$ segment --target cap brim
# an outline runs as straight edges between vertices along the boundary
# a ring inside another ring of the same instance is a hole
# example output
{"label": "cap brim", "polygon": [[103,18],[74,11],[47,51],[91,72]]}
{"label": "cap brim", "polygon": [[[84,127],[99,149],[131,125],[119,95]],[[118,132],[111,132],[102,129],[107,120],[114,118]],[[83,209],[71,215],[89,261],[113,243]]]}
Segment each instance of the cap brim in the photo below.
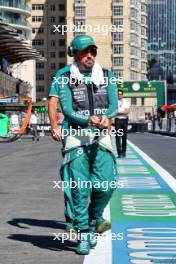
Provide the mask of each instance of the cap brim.
{"label": "cap brim", "polygon": [[79,50],[78,49],[78,53],[80,51],[82,51],[91,46],[95,46],[93,47],[98,48],[95,44],[90,44],[86,46],[85,46]]}

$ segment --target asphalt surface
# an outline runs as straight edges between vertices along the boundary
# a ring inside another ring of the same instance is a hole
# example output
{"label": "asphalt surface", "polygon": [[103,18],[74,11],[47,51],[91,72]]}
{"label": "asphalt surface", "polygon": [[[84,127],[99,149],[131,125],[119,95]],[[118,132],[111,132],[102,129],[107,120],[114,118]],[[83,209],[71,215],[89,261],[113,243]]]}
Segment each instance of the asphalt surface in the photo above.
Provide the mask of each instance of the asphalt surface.
{"label": "asphalt surface", "polygon": [[58,189],[53,189],[54,185],[52,180],[59,181],[58,168],[62,158],[59,154],[60,144],[51,140],[48,136],[36,143],[32,142],[30,138],[21,142],[5,143],[0,143],[0,235],[0,264],[83,264],[83,257],[75,254],[75,241],[66,241],[64,244],[57,239],[53,240],[56,234],[65,232],[65,227],[63,211],[63,191]]}
{"label": "asphalt surface", "polygon": [[[11,143],[1,143],[0,146],[0,232],[0,264],[82,264],[84,259],[83,257],[75,254],[75,247],[76,245],[74,241],[67,241],[63,243],[57,239],[53,240],[56,234],[65,232],[65,226],[63,210],[63,194],[62,190],[54,189],[53,180],[59,180],[58,169],[62,160],[60,152],[60,144],[51,140],[48,136],[35,143],[28,139]],[[129,134],[128,139],[139,147],[175,177],[176,177],[175,153],[176,147],[176,139],[157,135],[137,133],[139,134]]]}
{"label": "asphalt surface", "polygon": [[128,139],[142,150],[166,170],[175,178],[176,178],[176,158],[175,160],[176,154],[176,138],[167,136],[153,134],[147,133],[129,133],[128,135]]}

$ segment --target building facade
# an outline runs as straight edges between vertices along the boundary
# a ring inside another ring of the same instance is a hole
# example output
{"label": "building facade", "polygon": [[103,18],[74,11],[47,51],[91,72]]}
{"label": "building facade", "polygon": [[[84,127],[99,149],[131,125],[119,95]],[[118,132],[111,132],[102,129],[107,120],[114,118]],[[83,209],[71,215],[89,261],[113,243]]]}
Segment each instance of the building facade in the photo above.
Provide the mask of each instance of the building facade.
{"label": "building facade", "polygon": [[117,77],[126,80],[146,80],[147,68],[147,23],[146,19],[147,13],[146,0],[103,0],[96,0],[92,1],[84,0],[35,0],[31,0],[32,14],[32,31],[33,45],[47,58],[47,62],[42,64],[38,64],[36,69],[37,95],[38,98],[46,97],[53,77],[56,71],[65,65],[72,62],[72,58],[68,57],[66,53],[66,49],[76,34],[87,34],[93,36],[98,46],[98,50],[97,61],[104,67],[113,71]]}
{"label": "building facade", "polygon": [[66,64],[66,34],[63,35],[55,31],[55,26],[59,25],[66,24],[66,0],[41,0],[39,1],[35,0],[31,0],[32,17],[30,19],[32,26],[32,41],[33,47],[37,49],[41,54],[41,55],[45,57],[47,61],[45,62],[36,62],[36,88],[37,98],[41,99],[48,96],[48,93],[53,77],[58,69],[64,67]]}
{"label": "building facade", "polygon": [[[72,23],[85,25],[87,34],[91,34],[95,39],[98,46],[98,54],[97,59],[103,67],[110,69],[115,73],[117,77],[121,77],[125,80],[145,80],[147,71],[147,42],[146,5],[146,1],[140,0],[111,0],[113,1],[106,0],[102,2],[101,0],[92,1],[80,0],[71,0],[67,6],[67,19],[68,25]],[[73,35],[69,33],[67,39],[67,45],[72,40]],[[115,29],[112,25],[116,27]]]}
{"label": "building facade", "polygon": [[[1,74],[1,78],[3,78],[3,82],[7,77],[9,83],[9,79],[15,86],[16,81],[14,79],[23,81],[28,84],[31,88],[29,96],[31,96],[33,101],[37,100],[36,99],[36,87],[35,68],[36,68],[34,59],[38,58],[41,59],[39,54],[37,54],[37,51],[33,50],[31,45],[32,41],[32,33],[31,25],[28,20],[30,19],[31,13],[31,9],[29,5],[30,0],[0,0],[0,22],[3,24],[2,31],[4,26],[7,31],[7,32],[4,36],[4,41],[0,47],[1,51],[1,63],[4,58],[7,62],[10,70],[10,74],[13,75],[13,78],[5,74]],[[8,91],[7,96],[11,93]],[[8,33],[10,37],[8,39]],[[6,87],[1,87],[4,89]],[[6,28],[7,24],[7,30]],[[3,34],[3,32],[0,33]]]}
{"label": "building facade", "polygon": [[26,40],[30,39],[31,35],[31,26],[27,19],[31,16],[31,10],[28,6],[28,4],[29,0],[0,0],[0,20],[10,25],[15,28],[18,32],[18,33],[23,35]]}
{"label": "building facade", "polygon": [[162,70],[163,74],[163,79],[168,80],[168,82],[172,81],[176,81],[176,0],[149,0],[148,3],[148,59],[150,62],[154,61],[159,64]]}

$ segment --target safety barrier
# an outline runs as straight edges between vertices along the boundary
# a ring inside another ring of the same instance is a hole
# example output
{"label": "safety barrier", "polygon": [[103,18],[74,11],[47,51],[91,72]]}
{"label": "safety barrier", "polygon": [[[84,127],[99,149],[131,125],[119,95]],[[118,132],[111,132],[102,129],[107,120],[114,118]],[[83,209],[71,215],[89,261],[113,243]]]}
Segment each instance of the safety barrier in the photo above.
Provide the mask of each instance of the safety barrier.
{"label": "safety barrier", "polygon": [[147,130],[150,132],[155,133],[166,134],[176,136],[176,118],[164,118],[161,120],[156,119],[154,120],[150,120],[148,121]]}

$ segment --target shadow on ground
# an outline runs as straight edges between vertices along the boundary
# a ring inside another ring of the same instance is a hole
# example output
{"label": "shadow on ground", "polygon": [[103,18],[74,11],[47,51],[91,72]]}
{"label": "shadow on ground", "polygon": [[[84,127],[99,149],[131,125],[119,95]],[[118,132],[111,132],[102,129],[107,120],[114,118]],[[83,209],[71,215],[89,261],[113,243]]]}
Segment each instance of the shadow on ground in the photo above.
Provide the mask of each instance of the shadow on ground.
{"label": "shadow on ground", "polygon": [[64,243],[62,241],[60,236],[60,240],[53,240],[54,236],[39,236],[35,235],[19,234],[13,234],[7,237],[10,239],[22,242],[26,242],[30,243],[34,246],[44,249],[46,249],[54,251],[63,251],[61,250],[68,251],[75,251],[76,242],[68,241],[70,240],[65,240]]}
{"label": "shadow on ground", "polygon": [[[8,224],[21,228],[25,229],[29,229],[31,227],[27,227],[29,226],[33,226],[44,227],[56,229],[65,229],[66,227],[65,223],[64,221],[48,220],[41,220],[29,218],[15,218],[7,222]],[[23,224],[25,225],[29,225],[28,226],[23,226]]]}
{"label": "shadow on ground", "polygon": [[[6,238],[13,240],[30,243],[34,246],[41,248],[50,250],[55,251],[63,251],[61,250],[70,251],[75,251],[76,242],[70,241],[66,239],[63,244],[61,232],[56,237],[53,232],[53,236],[36,235],[22,234],[12,234]],[[61,229],[65,230],[66,226],[64,222],[63,221],[45,220],[32,219],[24,218],[16,218],[7,222],[8,224],[24,229],[30,229],[30,226],[47,227],[45,228]],[[24,225],[29,225],[27,226],[22,226]]]}

